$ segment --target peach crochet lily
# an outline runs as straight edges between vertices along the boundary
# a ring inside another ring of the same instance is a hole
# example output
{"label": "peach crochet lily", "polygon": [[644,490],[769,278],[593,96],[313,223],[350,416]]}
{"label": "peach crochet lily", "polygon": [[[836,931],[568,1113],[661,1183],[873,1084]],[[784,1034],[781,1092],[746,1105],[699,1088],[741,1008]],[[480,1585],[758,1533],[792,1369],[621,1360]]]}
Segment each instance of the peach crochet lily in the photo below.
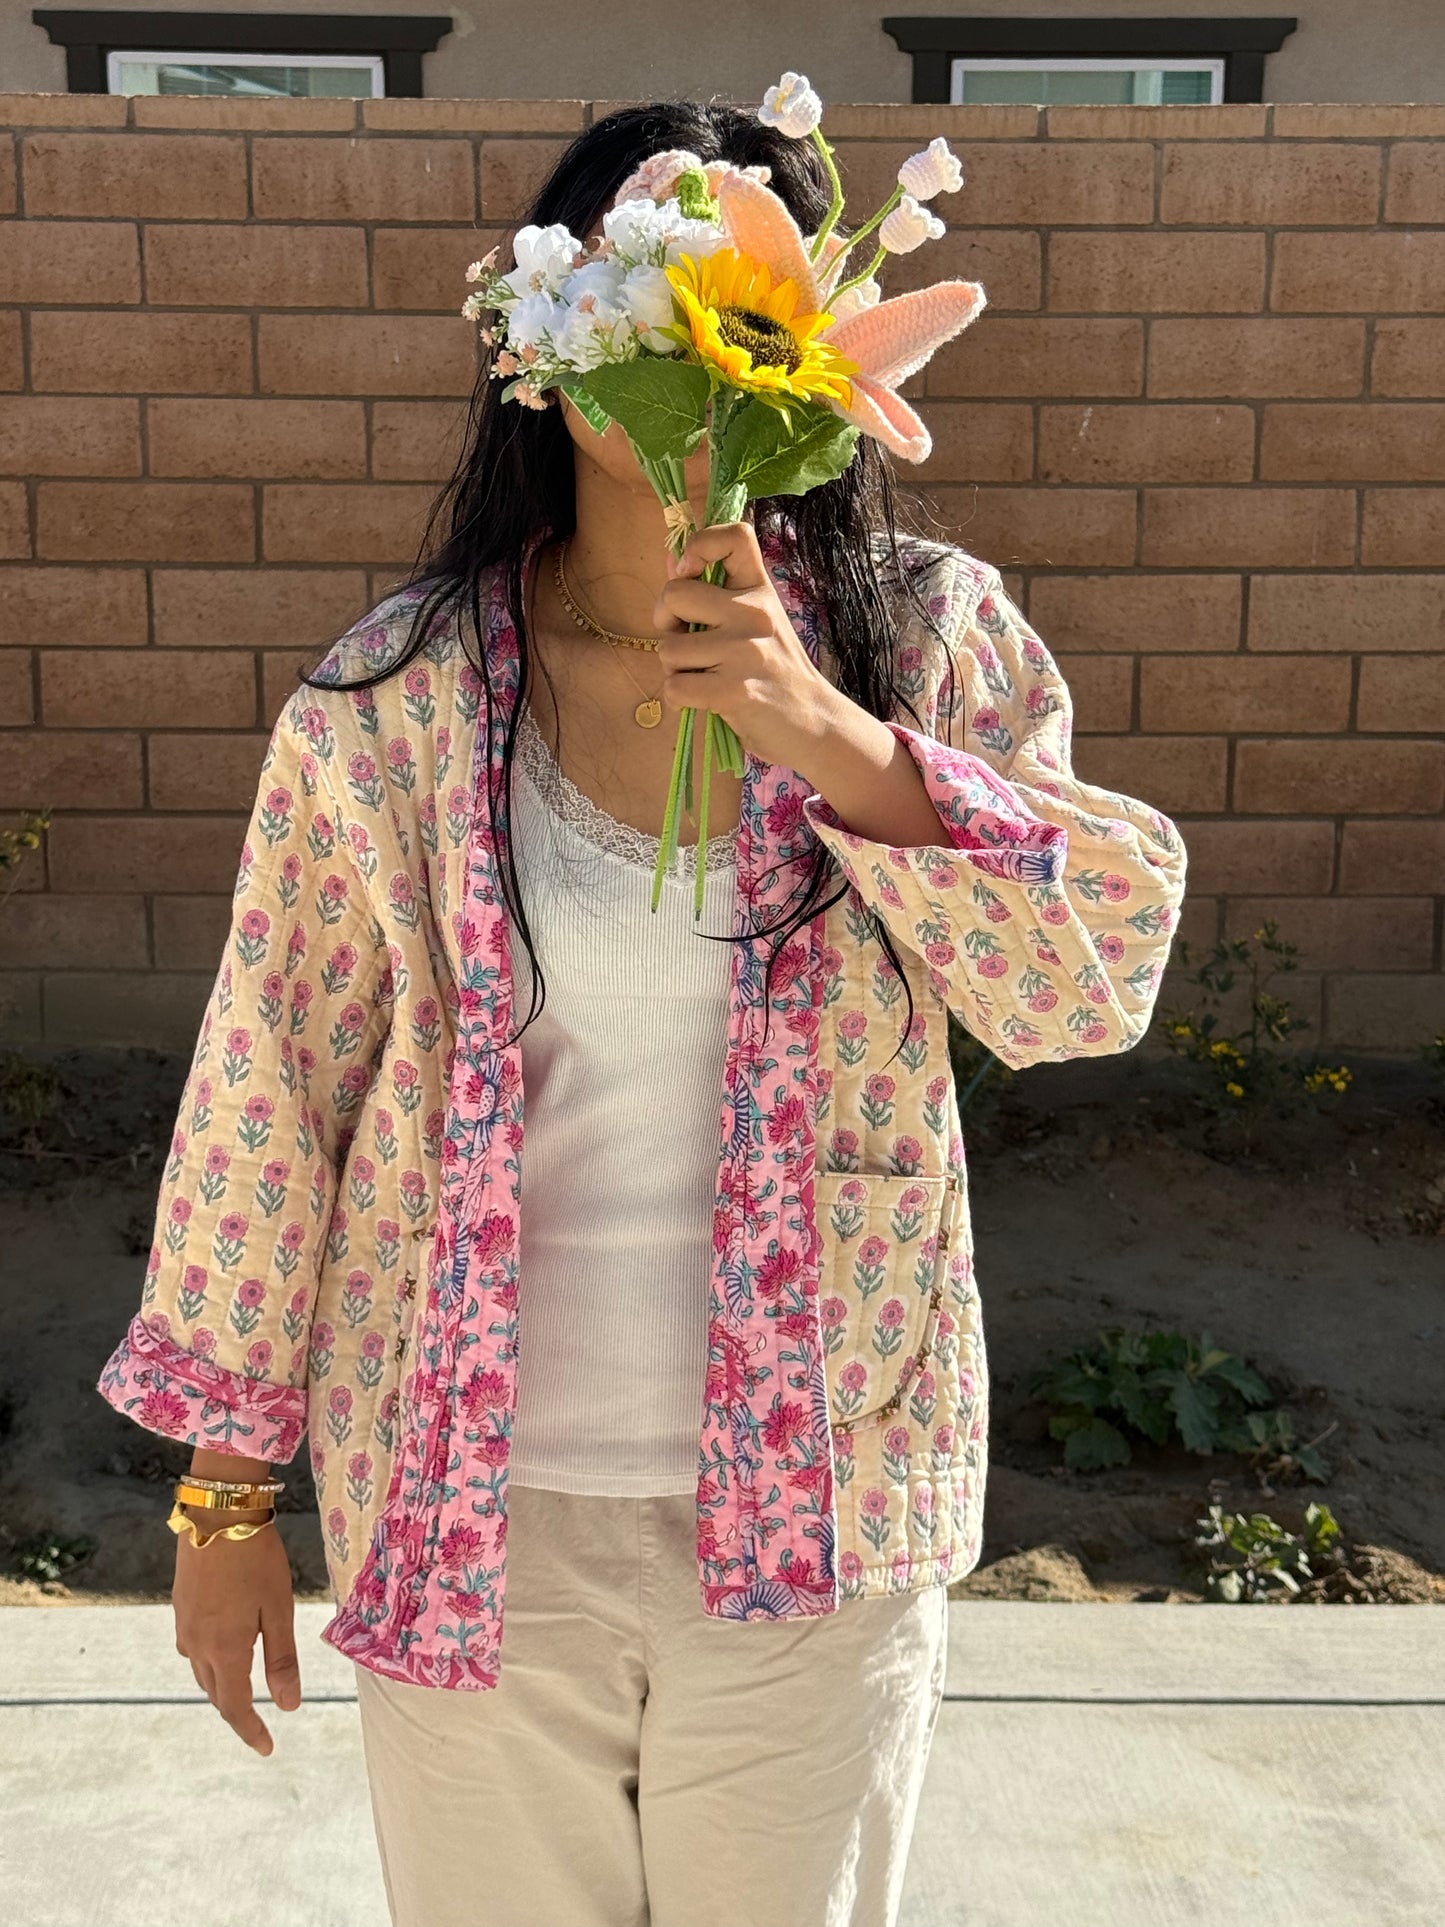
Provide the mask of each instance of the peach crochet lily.
{"label": "peach crochet lily", "polygon": [[[830,400],[834,411],[911,463],[926,461],[932,445],[928,427],[896,389],[927,362],[937,348],[960,333],[987,305],[982,285],[961,280],[944,280],[929,287],[856,308],[820,331],[815,339],[855,364],[848,401]],[[734,172],[720,180],[716,193],[723,228],[733,249],[767,266],[776,280],[791,279],[799,290],[799,307],[820,312],[836,298],[848,244],[825,246],[826,264],[820,274],[802,233],[778,196],[756,181]]]}

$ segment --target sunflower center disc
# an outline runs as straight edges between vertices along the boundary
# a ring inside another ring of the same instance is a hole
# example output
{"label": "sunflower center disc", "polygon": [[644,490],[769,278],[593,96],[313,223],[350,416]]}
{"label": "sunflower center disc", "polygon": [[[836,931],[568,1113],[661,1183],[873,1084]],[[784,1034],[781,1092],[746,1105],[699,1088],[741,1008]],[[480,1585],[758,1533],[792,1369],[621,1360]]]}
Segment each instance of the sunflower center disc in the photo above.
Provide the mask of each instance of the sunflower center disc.
{"label": "sunflower center disc", "polygon": [[795,337],[785,324],[767,315],[739,306],[724,306],[718,312],[718,333],[727,344],[748,351],[755,366],[780,367],[791,373],[799,367],[803,359],[802,352]]}

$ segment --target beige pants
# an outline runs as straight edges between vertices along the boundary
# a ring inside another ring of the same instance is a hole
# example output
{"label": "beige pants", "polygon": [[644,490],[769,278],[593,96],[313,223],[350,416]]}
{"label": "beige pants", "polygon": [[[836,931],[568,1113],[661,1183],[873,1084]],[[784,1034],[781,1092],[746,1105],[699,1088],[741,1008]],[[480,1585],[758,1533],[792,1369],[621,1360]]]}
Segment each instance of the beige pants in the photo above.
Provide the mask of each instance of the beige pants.
{"label": "beige pants", "polygon": [[394,1927],[894,1927],[922,1778],[944,1686],[946,1600],[943,1589],[847,1601],[833,1614],[796,1621],[720,1621],[703,1614],[697,1584],[692,1495],[621,1499],[509,1487],[508,1567],[500,1682],[492,1691],[435,1690],[387,1680],[358,1666],[360,1712],[381,1858]]}

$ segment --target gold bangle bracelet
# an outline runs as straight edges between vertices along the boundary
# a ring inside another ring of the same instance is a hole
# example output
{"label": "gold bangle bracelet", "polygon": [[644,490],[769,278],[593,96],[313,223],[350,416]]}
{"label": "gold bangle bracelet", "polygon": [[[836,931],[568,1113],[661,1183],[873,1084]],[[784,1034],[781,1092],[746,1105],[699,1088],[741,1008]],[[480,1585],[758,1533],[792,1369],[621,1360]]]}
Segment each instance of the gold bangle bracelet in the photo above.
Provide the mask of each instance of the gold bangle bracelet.
{"label": "gold bangle bracelet", "polygon": [[259,1481],[236,1481],[208,1479],[187,1473],[176,1480],[177,1488],[185,1486],[199,1495],[220,1494],[213,1500],[200,1495],[192,1503],[222,1505],[236,1495],[278,1494],[285,1489],[285,1483],[279,1480]]}
{"label": "gold bangle bracelet", "polygon": [[178,1502],[207,1510],[251,1510],[274,1505],[274,1492],[284,1488],[268,1485],[244,1486],[238,1485],[220,1490],[182,1478],[175,1482],[174,1495]]}
{"label": "gold bangle bracelet", "polygon": [[166,1522],[171,1531],[177,1535],[188,1535],[193,1545],[201,1549],[219,1538],[245,1540],[273,1524],[276,1516],[274,1507],[270,1509],[266,1518],[256,1523],[239,1523],[215,1529],[203,1535],[198,1530],[196,1524],[182,1509],[181,1503],[177,1500]]}

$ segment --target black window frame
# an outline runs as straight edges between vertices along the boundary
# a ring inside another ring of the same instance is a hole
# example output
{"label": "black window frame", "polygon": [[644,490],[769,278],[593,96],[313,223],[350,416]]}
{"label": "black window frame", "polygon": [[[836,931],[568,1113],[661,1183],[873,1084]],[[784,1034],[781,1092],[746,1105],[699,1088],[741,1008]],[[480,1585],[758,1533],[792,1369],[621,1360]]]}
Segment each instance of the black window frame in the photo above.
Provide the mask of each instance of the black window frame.
{"label": "black window frame", "polygon": [[952,60],[962,57],[1018,58],[1040,62],[1063,58],[1189,58],[1224,59],[1224,103],[1261,103],[1264,98],[1264,62],[1299,25],[1296,17],[1272,16],[1071,17],[937,16],[890,16],[880,22],[899,49],[913,58],[912,101],[922,103],[946,103],[950,101]]}
{"label": "black window frame", "polygon": [[67,55],[67,87],[72,94],[108,94],[107,54],[135,50],[204,54],[255,53],[282,55],[354,54],[382,58],[386,97],[422,97],[422,55],[432,51],[454,26],[452,16],[363,14],[215,13],[156,11],[34,9],[31,17]]}

